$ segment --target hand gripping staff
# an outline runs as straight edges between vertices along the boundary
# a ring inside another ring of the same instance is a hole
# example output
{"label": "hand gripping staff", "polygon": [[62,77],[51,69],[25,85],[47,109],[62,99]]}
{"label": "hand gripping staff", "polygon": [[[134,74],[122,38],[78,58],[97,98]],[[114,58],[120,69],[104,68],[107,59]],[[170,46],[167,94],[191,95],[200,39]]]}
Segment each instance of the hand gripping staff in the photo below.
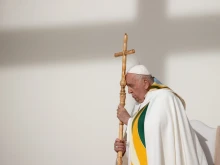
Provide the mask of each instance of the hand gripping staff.
{"label": "hand gripping staff", "polygon": [[[122,56],[122,72],[120,84],[121,88],[120,93],[120,105],[124,107],[125,105],[126,94],[125,90],[126,82],[125,78],[126,70],[126,59],[127,55],[135,53],[135,51],[134,49],[130,50],[127,50],[127,46],[128,36],[125,32],[123,46],[123,51],[121,52],[115,53],[114,56],[117,57]],[[122,140],[123,138],[123,124],[120,120],[119,125],[119,139]],[[117,165],[122,165],[122,153],[123,155],[122,151],[119,151],[117,154]]]}

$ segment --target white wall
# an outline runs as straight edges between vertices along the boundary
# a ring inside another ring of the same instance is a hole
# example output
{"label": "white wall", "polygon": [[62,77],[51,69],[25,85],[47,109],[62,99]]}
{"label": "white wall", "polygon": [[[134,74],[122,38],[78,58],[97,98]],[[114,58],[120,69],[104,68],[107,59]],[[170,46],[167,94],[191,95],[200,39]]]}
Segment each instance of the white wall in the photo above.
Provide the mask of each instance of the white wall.
{"label": "white wall", "polygon": [[121,76],[118,72],[120,63],[113,58],[107,58],[110,60],[99,60],[83,61],[76,63],[52,64],[32,66],[34,65],[1,68],[0,74],[1,90],[1,139],[0,143],[1,147],[1,164],[41,165],[80,164],[101,164],[107,160],[109,164],[113,164],[115,157],[112,148],[112,144],[114,139],[117,135],[116,105],[118,104],[119,82],[115,81]]}
{"label": "white wall", "polygon": [[[116,109],[119,102],[119,84],[121,72],[121,59],[112,57],[114,53],[122,49],[123,34],[127,32],[129,36],[129,43],[128,48],[136,48],[136,54],[128,57],[128,66],[140,62],[146,65],[153,74],[186,99],[188,118],[201,120],[213,127],[220,125],[219,118],[218,86],[220,69],[219,65],[220,61],[220,27],[219,2],[215,0],[198,4],[197,0],[185,1],[154,1],[150,2],[142,0],[130,1],[105,1],[101,0],[91,1],[46,0],[36,1],[1,0],[0,5],[0,128],[0,165],[70,165],[74,164],[85,165],[89,164],[102,165],[114,165],[116,155],[113,150],[113,143],[118,134],[118,121],[116,117]],[[188,7],[193,5],[197,14],[184,13],[184,11],[195,11]],[[132,106],[131,99],[128,95],[128,102],[126,107],[130,110]]]}
{"label": "white wall", "polygon": [[220,81],[220,75],[219,77],[220,71],[219,67],[220,61],[220,52],[213,52],[209,51],[207,52],[192,52],[172,53],[166,58],[165,63],[165,79],[170,86],[184,98],[187,104],[187,113],[189,118],[196,120],[198,119],[206,123],[210,126],[215,127],[220,124],[220,120],[219,119],[220,115],[219,106],[220,108],[220,103],[218,100],[219,92],[218,85]]}

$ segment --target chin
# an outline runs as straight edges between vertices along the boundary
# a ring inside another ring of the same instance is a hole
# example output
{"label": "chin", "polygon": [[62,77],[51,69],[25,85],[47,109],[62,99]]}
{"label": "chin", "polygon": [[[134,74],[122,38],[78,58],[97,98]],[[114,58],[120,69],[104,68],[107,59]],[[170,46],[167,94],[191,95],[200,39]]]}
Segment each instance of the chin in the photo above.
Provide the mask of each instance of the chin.
{"label": "chin", "polygon": [[136,97],[135,99],[134,97],[135,101],[139,103],[139,101]]}
{"label": "chin", "polygon": [[144,102],[144,98],[143,100],[138,99],[140,100],[135,100],[139,103],[143,103]]}

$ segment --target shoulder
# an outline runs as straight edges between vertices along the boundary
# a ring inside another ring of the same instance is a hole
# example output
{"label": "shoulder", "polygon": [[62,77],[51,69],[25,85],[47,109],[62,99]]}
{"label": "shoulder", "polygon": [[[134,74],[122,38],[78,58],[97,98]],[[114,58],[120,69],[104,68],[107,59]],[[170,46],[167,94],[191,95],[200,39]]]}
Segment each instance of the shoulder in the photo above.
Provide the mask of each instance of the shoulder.
{"label": "shoulder", "polygon": [[157,99],[170,99],[176,97],[176,96],[171,90],[167,89],[161,89],[154,91],[154,97],[152,98]]}
{"label": "shoulder", "polygon": [[184,110],[184,104],[177,94],[176,94],[172,91],[168,89],[161,89],[156,91],[155,91],[154,95],[151,100],[150,103],[155,106],[155,104],[159,104],[159,105],[164,107],[167,106],[167,107],[174,106],[183,107]]}
{"label": "shoulder", "polygon": [[171,90],[167,89],[160,89],[152,92],[154,92],[154,93],[151,100],[150,99],[150,104],[153,106],[159,107],[157,106],[164,107],[168,107],[172,106],[177,103],[179,104],[179,99]]}
{"label": "shoulder", "polygon": [[148,116],[149,116],[155,120],[154,123],[162,123],[160,122],[166,123],[169,118],[170,114],[172,108],[174,103],[174,99],[173,98],[175,97],[174,93],[170,90],[166,89],[161,89],[153,91],[152,92],[152,98],[149,103],[148,112]]}

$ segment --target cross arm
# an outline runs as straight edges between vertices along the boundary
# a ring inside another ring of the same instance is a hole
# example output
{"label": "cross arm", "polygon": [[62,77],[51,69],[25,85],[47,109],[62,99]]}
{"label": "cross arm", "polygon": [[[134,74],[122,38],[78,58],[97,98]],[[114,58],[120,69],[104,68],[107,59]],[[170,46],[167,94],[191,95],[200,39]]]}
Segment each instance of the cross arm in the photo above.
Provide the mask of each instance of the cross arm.
{"label": "cross arm", "polygon": [[[131,50],[125,51],[124,53],[125,55],[134,54],[135,52],[135,50],[133,49]],[[114,56],[116,57],[123,56],[123,52],[117,52],[119,53],[115,53]]]}

